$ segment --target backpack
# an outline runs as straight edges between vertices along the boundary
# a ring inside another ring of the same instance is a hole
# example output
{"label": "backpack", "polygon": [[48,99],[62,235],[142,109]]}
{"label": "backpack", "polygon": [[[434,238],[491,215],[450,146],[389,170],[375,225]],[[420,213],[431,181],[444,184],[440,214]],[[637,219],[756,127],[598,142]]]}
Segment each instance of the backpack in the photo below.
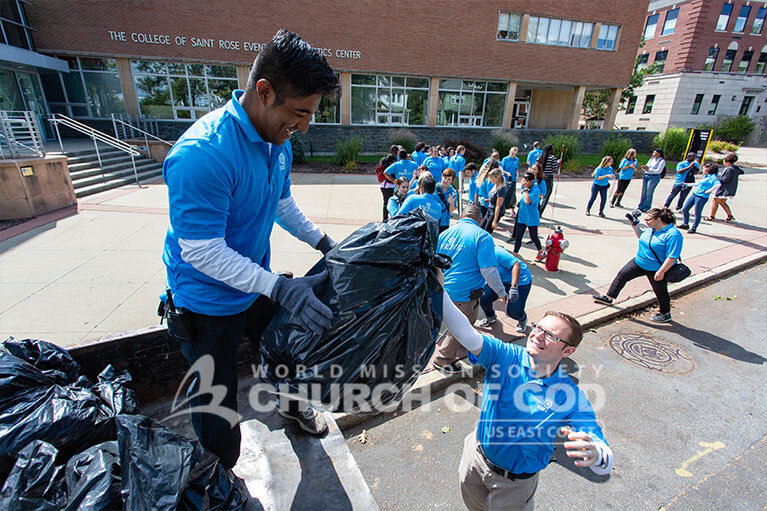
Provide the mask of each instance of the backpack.
{"label": "backpack", "polygon": [[384,176],[384,170],[385,170],[382,164],[380,164],[376,167],[376,171],[378,182],[382,183],[386,180]]}
{"label": "backpack", "polygon": [[665,178],[667,173],[667,169],[665,165],[660,175],[661,180],[662,179]]}

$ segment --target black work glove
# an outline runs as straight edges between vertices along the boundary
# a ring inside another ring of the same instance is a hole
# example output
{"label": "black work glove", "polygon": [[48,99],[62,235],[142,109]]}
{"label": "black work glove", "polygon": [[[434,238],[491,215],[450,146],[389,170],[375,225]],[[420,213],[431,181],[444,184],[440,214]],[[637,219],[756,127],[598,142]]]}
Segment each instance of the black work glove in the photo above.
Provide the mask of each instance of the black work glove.
{"label": "black work glove", "polygon": [[313,290],[314,286],[324,281],[328,276],[327,269],[320,274],[292,279],[279,276],[272,292],[271,298],[285,308],[292,312],[295,321],[309,331],[322,334],[323,330],[331,326],[332,311],[318,299]]}
{"label": "black work glove", "polygon": [[519,298],[519,292],[517,287],[512,287],[509,289],[508,296],[508,303],[512,303],[516,302]]}
{"label": "black work glove", "polygon": [[326,233],[319,242],[315,248],[323,253],[325,256],[336,244]]}

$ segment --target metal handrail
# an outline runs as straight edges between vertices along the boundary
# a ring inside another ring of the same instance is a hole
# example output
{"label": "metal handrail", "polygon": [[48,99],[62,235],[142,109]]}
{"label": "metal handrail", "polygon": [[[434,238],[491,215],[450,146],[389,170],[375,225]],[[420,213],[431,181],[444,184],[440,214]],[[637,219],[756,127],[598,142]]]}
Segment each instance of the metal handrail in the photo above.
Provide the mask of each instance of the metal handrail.
{"label": "metal handrail", "polygon": [[112,121],[116,138],[118,135],[117,123],[120,123],[124,128],[126,127],[132,130],[143,134],[145,141],[145,146],[147,150],[147,153],[149,153],[148,136],[163,143],[164,143],[172,148],[173,144],[155,135],[135,126],[120,119],[117,119],[114,114],[111,114]]}
{"label": "metal handrail", "polygon": [[[11,140],[8,137],[5,133],[0,133],[0,137],[4,139],[13,153],[12,149],[12,145],[19,146],[27,150],[36,154],[40,157],[43,157],[45,153],[41,153],[38,149],[28,146],[20,142],[15,138]],[[2,150],[2,144],[0,144],[0,158],[5,158],[4,152]]]}
{"label": "metal handrail", "polygon": [[[21,147],[33,153],[39,157],[44,157],[45,151],[39,126],[37,120],[36,113],[31,111],[0,111],[0,129],[7,145],[11,157],[18,156],[18,148]],[[33,147],[27,145],[20,141],[25,140],[30,141]],[[6,157],[0,146],[0,157]]]}
{"label": "metal handrail", "polygon": [[97,142],[101,142],[129,154],[131,158],[135,179],[138,186],[143,188],[138,177],[135,161],[135,156],[139,156],[142,154],[130,144],[129,144],[80,122],[58,113],[54,113],[49,116],[48,120],[54,126],[62,153],[64,153],[63,144],[59,129],[59,123],[71,129],[87,135],[93,140],[99,165],[102,170],[102,177],[104,177],[103,170],[103,166]]}

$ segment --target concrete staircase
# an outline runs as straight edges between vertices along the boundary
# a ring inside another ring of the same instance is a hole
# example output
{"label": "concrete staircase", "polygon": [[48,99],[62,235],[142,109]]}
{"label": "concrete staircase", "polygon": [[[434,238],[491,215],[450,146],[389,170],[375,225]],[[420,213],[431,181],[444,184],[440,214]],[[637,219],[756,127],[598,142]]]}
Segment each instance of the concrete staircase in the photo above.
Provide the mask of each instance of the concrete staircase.
{"label": "concrete staircase", "polygon": [[[67,152],[68,166],[77,198],[116,188],[129,184],[136,184],[130,155],[117,149],[106,148],[99,150],[102,165],[100,167],[98,158],[95,150]],[[140,182],[144,184],[162,175],[162,164],[150,158],[135,155],[135,164]]]}

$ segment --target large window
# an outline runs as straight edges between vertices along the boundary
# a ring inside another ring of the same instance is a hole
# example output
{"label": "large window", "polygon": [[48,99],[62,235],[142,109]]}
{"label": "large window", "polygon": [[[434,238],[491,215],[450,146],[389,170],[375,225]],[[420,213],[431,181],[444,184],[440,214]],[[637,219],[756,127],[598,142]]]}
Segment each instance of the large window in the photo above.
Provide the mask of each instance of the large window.
{"label": "large window", "polygon": [[[323,96],[320,101],[318,109],[311,118],[311,123],[316,124],[340,124],[340,97],[331,98],[326,96]],[[335,73],[337,78],[340,80],[340,75]]]}
{"label": "large window", "polygon": [[733,61],[737,52],[738,46],[736,42],[732,42],[729,46],[724,56],[721,71],[726,72],[730,72],[732,68]]}
{"label": "large window", "polygon": [[740,33],[744,32],[748,17],[750,13],[751,7],[744,4],[740,9],[739,14],[736,20],[735,26],[733,30],[735,32]]}
{"label": "large window", "polygon": [[637,56],[636,61],[636,72],[640,72],[647,68],[648,59],[650,55],[646,53],[641,55]]}
{"label": "large window", "polygon": [[631,96],[628,101],[625,113],[628,115],[633,114],[635,110],[637,100],[637,96]]}
{"label": "large window", "polygon": [[644,39],[647,40],[654,38],[656,31],[659,18],[659,14],[653,14],[655,15],[648,16],[644,33]]}
{"label": "large window", "polygon": [[661,36],[672,34],[674,33],[677,20],[679,12],[679,8],[678,8],[667,11],[666,15]]}
{"label": "large window", "polygon": [[442,79],[439,83],[439,107],[437,115],[437,125],[444,126],[497,127],[502,125],[507,94],[508,84],[504,82],[488,82],[452,79]]}
{"label": "large window", "polygon": [[700,110],[700,108],[704,98],[704,94],[697,94],[694,101],[691,112],[691,115],[698,115]]}
{"label": "large window", "polygon": [[33,51],[35,50],[31,34],[31,29],[28,25],[25,12],[22,3],[16,0],[4,0],[0,2],[0,24],[3,28],[0,32],[0,42],[25,49]]}
{"label": "large window", "polygon": [[738,69],[738,73],[743,73],[744,75],[747,71],[753,56],[753,51],[749,50],[744,51],[739,64]]}
{"label": "large window", "polygon": [[351,74],[351,120],[353,124],[406,125],[422,126],[427,124],[428,108],[429,78],[395,76]]}
{"label": "large window", "polygon": [[748,115],[749,110],[752,103],[754,99],[754,96],[744,96],[738,115]]}
{"label": "large window", "polygon": [[664,50],[656,52],[654,61],[655,67],[655,73],[663,73],[668,54],[668,50]]}
{"label": "large window", "polygon": [[591,40],[594,24],[586,22],[579,22],[568,20],[542,17],[530,16],[528,24],[526,41],[529,43],[534,43],[585,48],[589,48],[591,44]]}
{"label": "large window", "polygon": [[164,119],[195,120],[212,110],[223,106],[231,97],[232,92],[238,84],[235,66],[199,64],[187,64],[176,62],[166,62],[142,60],[132,60],[131,65],[136,93],[141,114]]}
{"label": "large window", "polygon": [[757,12],[752,28],[751,33],[753,35],[757,35],[761,34],[765,21],[765,17],[767,17],[767,7],[760,7]]}
{"label": "large window", "polygon": [[115,60],[109,59],[86,57],[60,57],[68,62],[70,69],[69,73],[59,73],[49,72],[41,73],[41,79],[49,107],[51,111],[74,117],[107,118],[113,113],[118,114],[125,114],[124,98]]}
{"label": "large window", "polygon": [[644,106],[642,112],[643,114],[647,114],[651,113],[653,108],[655,97],[655,95],[647,95],[646,98]]}
{"label": "large window", "polygon": [[765,74],[765,70],[767,66],[767,46],[763,47],[756,65],[755,74]]}
{"label": "large window", "polygon": [[603,24],[601,26],[597,42],[597,49],[606,50],[614,50],[616,45],[618,35],[619,27],[615,25],[607,25]]}
{"label": "large window", "polygon": [[718,95],[713,95],[710,107],[708,111],[708,115],[715,115],[721,98],[721,95],[717,94]]}
{"label": "large window", "polygon": [[716,61],[718,57],[719,48],[715,47],[711,47],[709,50],[708,55],[704,64],[704,71],[714,71]]}
{"label": "large window", "polygon": [[520,32],[522,19],[522,15],[513,13],[501,12],[499,16],[497,39],[503,40],[520,41]]}
{"label": "large window", "polygon": [[733,8],[732,4],[725,3],[722,8],[720,15],[717,22],[716,29],[718,31],[726,31]]}

